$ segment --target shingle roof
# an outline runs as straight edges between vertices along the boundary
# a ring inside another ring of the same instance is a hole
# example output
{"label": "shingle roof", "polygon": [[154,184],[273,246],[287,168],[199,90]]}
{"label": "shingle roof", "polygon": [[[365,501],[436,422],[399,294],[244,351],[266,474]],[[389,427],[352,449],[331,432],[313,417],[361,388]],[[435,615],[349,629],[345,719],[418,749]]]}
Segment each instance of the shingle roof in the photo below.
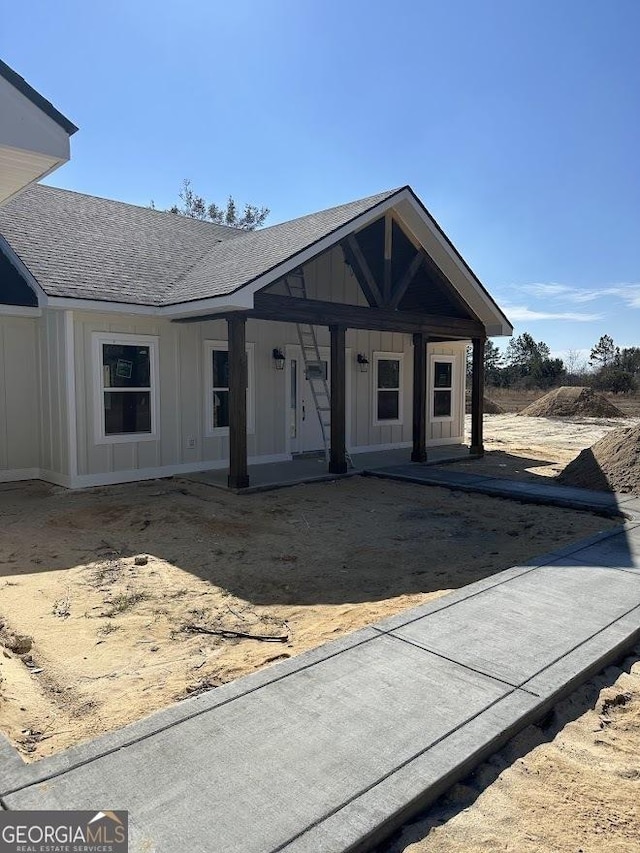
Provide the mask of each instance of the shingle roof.
{"label": "shingle roof", "polygon": [[253,232],[246,232],[176,215],[42,185],[33,185],[0,209],[0,232],[37,281],[46,295],[157,306],[176,304],[234,292],[398,192],[394,190]]}
{"label": "shingle roof", "polygon": [[[295,219],[254,232],[245,232],[239,239],[219,244],[197,264],[170,290],[169,297],[172,301],[191,301],[203,298],[230,293],[247,284],[333,232],[397,192],[393,190]],[[180,300],[174,299],[179,292]]]}

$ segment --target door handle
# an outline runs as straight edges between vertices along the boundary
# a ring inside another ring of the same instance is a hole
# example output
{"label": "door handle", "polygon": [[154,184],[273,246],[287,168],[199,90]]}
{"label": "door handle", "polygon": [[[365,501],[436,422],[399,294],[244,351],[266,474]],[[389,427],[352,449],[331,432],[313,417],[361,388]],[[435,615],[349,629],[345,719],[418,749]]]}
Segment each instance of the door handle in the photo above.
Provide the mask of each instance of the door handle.
{"label": "door handle", "polygon": [[302,404],[302,421],[305,421],[306,417],[306,413],[304,401]]}

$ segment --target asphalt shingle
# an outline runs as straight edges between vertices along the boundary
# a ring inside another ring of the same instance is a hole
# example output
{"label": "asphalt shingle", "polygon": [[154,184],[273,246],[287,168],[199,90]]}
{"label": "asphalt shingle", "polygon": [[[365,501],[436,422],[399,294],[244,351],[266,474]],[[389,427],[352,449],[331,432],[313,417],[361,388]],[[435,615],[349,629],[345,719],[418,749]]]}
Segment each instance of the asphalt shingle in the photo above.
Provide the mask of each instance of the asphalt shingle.
{"label": "asphalt shingle", "polygon": [[51,296],[157,306],[169,305],[232,293],[398,192],[393,190],[253,232],[248,232],[150,209],[42,185],[33,185],[0,209],[0,232],[46,293]]}

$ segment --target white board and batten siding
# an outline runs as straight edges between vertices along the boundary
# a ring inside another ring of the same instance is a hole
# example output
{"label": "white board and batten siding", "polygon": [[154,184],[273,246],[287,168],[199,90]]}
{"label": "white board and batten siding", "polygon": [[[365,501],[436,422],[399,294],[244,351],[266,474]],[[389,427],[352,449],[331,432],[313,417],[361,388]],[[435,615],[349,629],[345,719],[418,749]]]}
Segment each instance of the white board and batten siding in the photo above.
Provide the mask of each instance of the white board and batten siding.
{"label": "white board and batten siding", "polygon": [[[184,324],[136,314],[58,311],[44,308],[40,317],[0,317],[0,479],[17,479],[35,476],[75,488],[227,467],[228,435],[208,429],[207,361],[212,357],[207,343],[227,341],[227,323],[223,320]],[[412,439],[412,402],[413,348],[411,335],[348,329],[346,337],[349,399],[347,445],[352,453],[392,447],[410,447]],[[249,463],[288,460],[291,454],[289,369],[275,370],[272,351],[295,352],[299,341],[294,324],[247,320],[247,337],[251,375],[249,408],[253,414],[248,436]],[[154,434],[105,440],[101,434],[100,339],[110,336],[135,343],[136,339],[152,341],[157,358],[157,422]],[[367,301],[337,248],[305,266],[308,297],[364,305]],[[432,358],[439,355],[453,359],[455,380],[452,418],[436,421],[428,417],[427,444],[463,443],[464,417],[465,342],[429,345],[429,401],[432,396]],[[400,417],[397,423],[378,423],[376,415],[376,353],[401,359]],[[319,346],[330,347],[329,329],[317,327]],[[359,371],[356,359],[359,352],[369,360],[368,372]]]}
{"label": "white board and batten siding", "polygon": [[32,318],[0,315],[0,482],[32,479],[40,475],[40,426],[39,347],[39,318]]}

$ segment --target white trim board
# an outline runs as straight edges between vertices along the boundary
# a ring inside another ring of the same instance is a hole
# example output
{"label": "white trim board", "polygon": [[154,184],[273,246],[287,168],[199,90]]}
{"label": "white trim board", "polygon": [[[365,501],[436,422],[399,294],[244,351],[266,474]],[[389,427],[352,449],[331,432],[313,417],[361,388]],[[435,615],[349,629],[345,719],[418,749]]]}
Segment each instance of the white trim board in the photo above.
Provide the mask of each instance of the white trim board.
{"label": "white trim board", "polygon": [[22,468],[20,469],[0,469],[0,483],[6,483],[40,479],[41,471],[39,468]]}
{"label": "white trim board", "polygon": [[69,475],[72,480],[77,474],[78,462],[77,419],[76,388],[75,339],[74,315],[72,311],[65,311],[64,318],[65,338],[64,342],[65,354],[65,387],[67,416],[68,462]]}
{"label": "white trim board", "polygon": [[42,309],[34,307],[2,304],[0,306],[0,318],[5,317],[38,318],[42,316]]}
{"label": "white trim board", "polygon": [[[228,458],[194,463],[182,463],[143,469],[128,469],[97,474],[80,474],[76,476],[69,487],[73,489],[132,482],[153,479],[160,479],[192,473],[198,473],[210,470],[216,470],[227,469],[229,462]],[[271,455],[248,457],[248,465],[256,465],[291,461],[291,454],[275,454]]]}

